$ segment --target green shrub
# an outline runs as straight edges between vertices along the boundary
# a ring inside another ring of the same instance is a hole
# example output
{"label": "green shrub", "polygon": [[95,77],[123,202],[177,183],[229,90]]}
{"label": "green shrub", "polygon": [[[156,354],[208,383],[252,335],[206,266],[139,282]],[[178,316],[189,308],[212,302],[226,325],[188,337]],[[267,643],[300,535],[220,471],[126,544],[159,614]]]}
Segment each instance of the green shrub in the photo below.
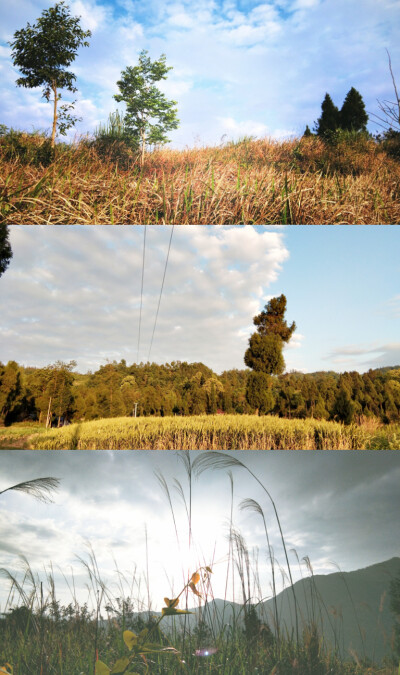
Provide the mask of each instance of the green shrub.
{"label": "green shrub", "polygon": [[0,152],[5,160],[16,160],[23,164],[30,164],[36,166],[47,166],[53,161],[55,152],[51,145],[51,140],[43,133],[35,131],[31,133],[13,130],[1,125],[0,132]]}

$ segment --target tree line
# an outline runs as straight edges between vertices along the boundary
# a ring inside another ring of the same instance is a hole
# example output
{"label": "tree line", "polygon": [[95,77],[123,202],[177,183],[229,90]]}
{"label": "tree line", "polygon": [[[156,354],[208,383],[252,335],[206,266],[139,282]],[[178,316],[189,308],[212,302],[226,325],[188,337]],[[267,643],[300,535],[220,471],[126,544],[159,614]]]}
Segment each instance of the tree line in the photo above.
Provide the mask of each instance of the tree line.
{"label": "tree line", "polygon": [[64,424],[64,420],[70,422],[120,416],[133,416],[137,402],[137,416],[150,416],[189,415],[225,413],[242,414],[273,414],[286,418],[311,418],[341,421],[347,423],[373,417],[384,423],[400,422],[400,367],[370,370],[363,374],[353,371],[340,374],[333,372],[319,372],[308,374],[293,372],[270,376],[266,387],[261,387],[261,398],[256,398],[259,380],[252,383],[252,375],[258,371],[232,369],[217,375],[202,363],[173,362],[162,365],[146,363],[128,365],[123,361],[108,363],[92,373],[81,374],[74,372],[74,362],[66,363],[58,362],[42,368],[24,367],[13,361],[0,366],[0,424],[8,425],[18,421],[35,420],[45,424],[49,415],[52,425]]}
{"label": "tree line", "polygon": [[346,424],[372,416],[384,423],[400,422],[400,367],[371,370],[362,375],[355,371],[340,374],[333,372],[321,372],[310,374],[295,372],[284,373],[285,367],[283,348],[290,340],[296,328],[294,320],[289,327],[285,317],[287,301],[284,294],[271,299],[253,320],[256,330],[249,338],[249,345],[244,355],[244,363],[250,370],[228,370],[218,376],[204,364],[175,361],[164,365],[147,362],[128,366],[125,360],[105,364],[96,371],[85,374],[75,373],[76,361],[58,361],[43,368],[24,367],[13,361],[0,365],[0,425],[30,419],[58,427],[66,422],[137,415],[142,416],[196,415],[224,413],[271,414],[289,418],[311,418],[340,421]]}

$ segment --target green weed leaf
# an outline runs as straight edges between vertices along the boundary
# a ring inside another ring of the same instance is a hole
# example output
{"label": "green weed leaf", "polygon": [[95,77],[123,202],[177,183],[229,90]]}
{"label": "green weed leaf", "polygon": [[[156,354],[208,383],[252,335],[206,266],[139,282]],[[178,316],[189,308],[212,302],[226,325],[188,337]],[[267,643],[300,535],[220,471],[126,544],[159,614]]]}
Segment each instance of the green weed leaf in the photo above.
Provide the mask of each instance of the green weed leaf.
{"label": "green weed leaf", "polygon": [[134,648],[133,647],[137,644],[137,635],[131,631],[126,629],[123,633],[123,638],[126,645],[130,651]]}
{"label": "green weed leaf", "polygon": [[107,665],[100,661],[97,661],[95,665],[95,675],[110,675],[110,669]]}
{"label": "green weed leaf", "polygon": [[129,664],[130,663],[129,658],[125,657],[124,658],[118,659],[114,665],[110,673],[110,675],[116,675],[121,674],[125,672],[126,668]]}

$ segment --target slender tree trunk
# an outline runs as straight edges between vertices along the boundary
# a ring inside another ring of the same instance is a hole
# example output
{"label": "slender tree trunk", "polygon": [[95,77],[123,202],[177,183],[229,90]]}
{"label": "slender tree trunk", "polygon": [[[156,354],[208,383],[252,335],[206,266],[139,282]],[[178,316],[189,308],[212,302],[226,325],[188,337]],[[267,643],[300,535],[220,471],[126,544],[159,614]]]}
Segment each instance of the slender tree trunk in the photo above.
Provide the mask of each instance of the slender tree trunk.
{"label": "slender tree trunk", "polygon": [[53,81],[52,84],[52,88],[54,96],[53,118],[53,123],[51,141],[51,147],[54,148],[55,146],[56,124],[57,126],[57,85],[55,81]]}
{"label": "slender tree trunk", "polygon": [[50,397],[49,402],[47,415],[46,424],[46,430],[49,426],[49,425],[51,417],[51,405],[52,397]]}
{"label": "slender tree trunk", "polygon": [[141,157],[140,164],[141,168],[142,168],[144,164],[145,146],[145,131],[143,128],[141,131],[141,139],[142,143],[141,152]]}

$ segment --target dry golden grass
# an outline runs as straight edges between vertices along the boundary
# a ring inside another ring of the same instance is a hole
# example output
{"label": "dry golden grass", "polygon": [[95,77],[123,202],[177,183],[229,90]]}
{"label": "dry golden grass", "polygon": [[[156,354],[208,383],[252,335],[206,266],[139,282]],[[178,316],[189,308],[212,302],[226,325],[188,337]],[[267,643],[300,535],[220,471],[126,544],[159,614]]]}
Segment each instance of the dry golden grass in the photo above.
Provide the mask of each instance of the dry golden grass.
{"label": "dry golden grass", "polygon": [[119,418],[103,419],[73,424],[64,428],[47,430],[31,438],[29,447],[39,450],[74,449],[116,449],[196,450],[301,450],[330,449],[341,450],[364,449],[366,440],[365,435],[356,425],[344,426],[335,422],[311,420],[291,420],[270,416],[260,417],[253,415],[208,415],[210,416]]}
{"label": "dry golden grass", "polygon": [[182,151],[163,149],[148,154],[144,170],[140,172],[134,157],[116,145],[106,156],[84,139],[68,149],[60,150],[49,166],[22,163],[19,157],[8,160],[0,142],[0,205],[2,221],[8,224],[321,224],[400,224],[400,163],[389,157],[373,140],[363,139],[356,142],[344,142],[332,147],[315,138],[282,142],[269,140],[249,141],[212,148],[195,148]]}

